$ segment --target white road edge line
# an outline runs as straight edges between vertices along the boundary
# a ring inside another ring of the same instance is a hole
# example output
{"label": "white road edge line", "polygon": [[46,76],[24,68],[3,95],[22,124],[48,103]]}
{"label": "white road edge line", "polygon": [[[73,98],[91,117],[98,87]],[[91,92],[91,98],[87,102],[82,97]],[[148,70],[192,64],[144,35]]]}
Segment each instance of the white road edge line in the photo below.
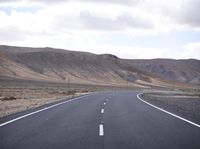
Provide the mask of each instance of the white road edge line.
{"label": "white road edge line", "polygon": [[43,108],[39,110],[32,112],[16,118],[0,124],[0,127],[4,126],[11,123],[24,118],[40,112],[47,110],[60,105],[64,104],[68,102],[72,102],[71,101],[79,99],[85,97],[93,95],[91,94],[87,95],[79,97],[78,97],[68,100],[55,104],[48,107]]}
{"label": "white road edge line", "polygon": [[104,113],[104,109],[101,109],[101,113]]}
{"label": "white road edge line", "polygon": [[170,115],[184,121],[195,126],[200,128],[200,125],[195,123],[191,121],[181,117],[177,115],[167,111],[152,104],[148,102],[143,100],[140,96],[141,95],[144,93],[139,93],[141,94],[137,94],[137,98],[141,101],[157,109]]}
{"label": "white road edge line", "polygon": [[99,136],[104,136],[104,131],[103,124],[100,124],[99,127]]}

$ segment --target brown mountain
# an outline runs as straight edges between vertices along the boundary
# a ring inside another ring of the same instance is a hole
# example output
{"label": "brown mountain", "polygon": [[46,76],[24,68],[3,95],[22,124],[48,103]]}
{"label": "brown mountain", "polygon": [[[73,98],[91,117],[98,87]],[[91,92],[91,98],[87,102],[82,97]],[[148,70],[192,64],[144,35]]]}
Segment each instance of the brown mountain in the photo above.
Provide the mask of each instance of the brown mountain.
{"label": "brown mountain", "polygon": [[148,60],[129,60],[121,59],[113,55],[109,54],[98,55],[90,53],[84,52],[78,52],[59,49],[47,48],[34,48],[20,47],[4,46],[0,46],[0,77],[5,78],[14,78],[30,80],[48,81],[59,82],[67,82],[85,84],[115,85],[124,86],[128,84],[132,86],[142,87],[155,86],[169,86],[173,81],[188,83],[200,84],[200,61],[191,59],[187,60],[158,59]]}
{"label": "brown mountain", "polygon": [[129,64],[133,66],[142,70],[150,72],[156,75],[167,79],[176,81],[181,82],[192,83],[196,84],[200,84],[200,60],[192,59],[182,60],[164,59],[153,59],[151,60],[127,60]]}

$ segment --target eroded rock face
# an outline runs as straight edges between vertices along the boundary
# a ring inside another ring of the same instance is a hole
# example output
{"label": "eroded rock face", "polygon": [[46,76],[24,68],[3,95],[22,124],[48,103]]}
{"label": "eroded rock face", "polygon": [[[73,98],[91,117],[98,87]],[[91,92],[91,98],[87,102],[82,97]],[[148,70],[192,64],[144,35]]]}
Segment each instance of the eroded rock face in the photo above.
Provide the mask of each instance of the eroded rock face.
{"label": "eroded rock face", "polygon": [[171,80],[182,82],[191,83],[200,84],[199,78],[200,74],[200,60],[190,59],[186,60],[182,60],[164,59],[155,59],[151,60],[131,60],[127,62],[135,67],[147,71],[157,75],[168,79]]}

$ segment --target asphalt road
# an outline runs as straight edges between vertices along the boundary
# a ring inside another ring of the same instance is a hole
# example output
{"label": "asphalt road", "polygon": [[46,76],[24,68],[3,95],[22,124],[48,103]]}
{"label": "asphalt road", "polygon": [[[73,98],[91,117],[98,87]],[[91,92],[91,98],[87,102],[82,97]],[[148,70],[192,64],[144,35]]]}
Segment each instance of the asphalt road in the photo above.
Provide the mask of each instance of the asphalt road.
{"label": "asphalt road", "polygon": [[[0,119],[1,126],[0,127],[0,149],[200,149],[200,128],[179,119],[152,107],[139,100],[136,92],[121,91],[119,92],[106,92],[98,93],[83,97],[77,99],[44,109],[44,106],[40,108],[35,109],[36,113],[28,114],[35,111],[27,111],[9,116],[5,118]],[[22,118],[17,120],[14,118],[18,118]]]}

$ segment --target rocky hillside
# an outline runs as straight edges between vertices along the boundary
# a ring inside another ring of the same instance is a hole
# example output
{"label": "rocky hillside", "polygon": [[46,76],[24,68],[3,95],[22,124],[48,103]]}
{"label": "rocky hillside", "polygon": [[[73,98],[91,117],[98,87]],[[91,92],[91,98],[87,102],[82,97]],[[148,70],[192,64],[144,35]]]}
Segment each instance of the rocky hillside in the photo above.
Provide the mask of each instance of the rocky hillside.
{"label": "rocky hillside", "polygon": [[30,48],[22,47],[0,46],[0,76],[5,78],[6,77],[16,78],[20,79],[37,80],[47,81],[76,83],[85,84],[91,84],[114,85],[124,86],[128,85],[140,87],[157,86],[166,86],[170,85],[170,80],[174,80],[178,82],[184,82],[191,83],[200,84],[200,62],[199,60],[177,60],[165,59],[143,60],[129,60],[121,59],[113,55],[109,54],[98,55],[90,53],[84,52],[78,52],[59,49],[45,48]]}
{"label": "rocky hillside", "polygon": [[128,63],[133,66],[142,70],[150,72],[156,75],[167,79],[176,81],[189,83],[200,84],[200,60],[190,59],[186,60],[182,60],[164,59],[155,59],[151,60],[128,60]]}

